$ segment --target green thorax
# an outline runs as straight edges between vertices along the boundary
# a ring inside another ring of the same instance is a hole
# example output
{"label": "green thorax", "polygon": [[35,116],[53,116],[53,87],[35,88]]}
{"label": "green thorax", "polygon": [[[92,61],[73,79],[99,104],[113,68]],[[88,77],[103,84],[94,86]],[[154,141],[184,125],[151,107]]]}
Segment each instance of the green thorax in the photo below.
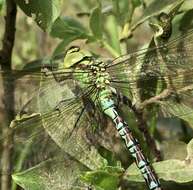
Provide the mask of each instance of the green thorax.
{"label": "green thorax", "polygon": [[71,51],[67,53],[64,59],[64,68],[73,68],[73,75],[76,80],[79,84],[82,90],[86,89],[91,86],[98,92],[96,94],[95,92],[96,97],[90,97],[93,99],[97,97],[98,102],[100,105],[102,100],[103,101],[112,97],[112,93],[113,89],[110,85],[110,76],[106,70],[105,65],[105,64],[102,60],[98,59],[95,58],[91,53],[84,50],[78,50],[76,49],[75,51],[71,50]]}

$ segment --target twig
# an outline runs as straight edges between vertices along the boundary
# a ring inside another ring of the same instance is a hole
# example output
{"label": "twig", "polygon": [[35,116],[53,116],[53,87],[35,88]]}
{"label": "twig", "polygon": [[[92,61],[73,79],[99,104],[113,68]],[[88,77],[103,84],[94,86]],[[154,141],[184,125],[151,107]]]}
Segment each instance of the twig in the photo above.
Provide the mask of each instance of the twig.
{"label": "twig", "polygon": [[164,100],[170,97],[174,94],[179,94],[193,90],[193,85],[189,85],[189,86],[184,87],[176,91],[176,92],[172,90],[168,89],[163,90],[160,94],[142,102],[142,103],[137,106],[133,106],[131,107],[134,112],[137,119],[138,127],[143,133],[147,142],[147,143],[151,148],[156,156],[156,157],[158,161],[161,160],[161,156],[160,152],[156,147],[155,141],[154,140],[149,133],[147,129],[147,125],[143,117],[143,113],[142,110],[147,106],[154,103],[159,103],[159,102]]}
{"label": "twig", "polygon": [[172,93],[173,95],[173,91],[168,89],[164,89],[166,90],[163,90],[160,94],[148,99],[144,101],[138,105],[138,108],[143,109],[149,105],[154,103],[158,103],[158,102],[167,98],[169,98],[169,95],[170,97]]}
{"label": "twig", "polygon": [[[8,190],[10,189],[11,181],[11,177],[10,173],[11,169],[11,157],[13,141],[13,132],[8,128],[9,124],[14,117],[14,82],[11,78],[9,82],[5,80],[13,77],[7,76],[7,73],[11,73],[11,62],[13,46],[14,46],[15,34],[15,29],[16,19],[17,9],[14,0],[8,0],[6,1],[6,5],[5,30],[3,40],[3,46],[1,51],[0,52],[0,61],[1,67],[3,71],[10,71],[10,72],[6,72],[2,74],[4,91],[4,96],[3,100],[4,104],[4,125],[2,129],[2,136],[6,137],[3,142],[3,147],[1,161],[2,170],[1,181],[1,190]],[[6,135],[9,134],[9,136]]]}
{"label": "twig", "polygon": [[138,109],[142,109],[141,110],[148,106],[149,105],[155,103],[159,103],[159,102],[169,98],[173,95],[176,94],[176,95],[180,94],[193,90],[193,85],[189,85],[185,87],[182,87],[181,89],[174,91],[170,89],[165,89],[159,94],[151,98],[148,98],[150,99],[144,101],[138,105],[137,104]]}

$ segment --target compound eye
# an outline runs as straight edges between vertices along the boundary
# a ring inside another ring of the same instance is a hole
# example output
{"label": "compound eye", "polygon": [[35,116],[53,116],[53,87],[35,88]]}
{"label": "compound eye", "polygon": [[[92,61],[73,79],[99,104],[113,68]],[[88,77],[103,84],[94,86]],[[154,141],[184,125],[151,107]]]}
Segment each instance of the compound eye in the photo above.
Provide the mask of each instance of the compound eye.
{"label": "compound eye", "polygon": [[161,12],[158,16],[158,20],[164,23],[165,22],[169,20],[170,19],[169,15],[163,12]]}
{"label": "compound eye", "polygon": [[80,51],[80,47],[78,46],[71,46],[66,52],[66,54],[71,54],[72,53],[79,52]]}

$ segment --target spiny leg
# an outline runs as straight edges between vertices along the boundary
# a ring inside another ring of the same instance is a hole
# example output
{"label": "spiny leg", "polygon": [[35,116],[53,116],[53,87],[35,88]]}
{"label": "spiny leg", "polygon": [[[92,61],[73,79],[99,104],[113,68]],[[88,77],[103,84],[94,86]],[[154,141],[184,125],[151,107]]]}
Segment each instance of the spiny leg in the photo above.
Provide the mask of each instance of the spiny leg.
{"label": "spiny leg", "polygon": [[137,119],[137,123],[139,130],[143,133],[148,145],[151,147],[152,147],[152,149],[157,159],[157,161],[160,161],[161,159],[161,154],[159,150],[157,148],[156,144],[154,140],[150,134],[147,128],[147,125],[143,117],[143,116],[142,112],[138,111],[135,107],[135,106],[132,105],[132,103],[129,98],[120,93],[116,93],[115,95],[118,99],[118,102],[122,102],[122,103],[130,108],[134,113]]}

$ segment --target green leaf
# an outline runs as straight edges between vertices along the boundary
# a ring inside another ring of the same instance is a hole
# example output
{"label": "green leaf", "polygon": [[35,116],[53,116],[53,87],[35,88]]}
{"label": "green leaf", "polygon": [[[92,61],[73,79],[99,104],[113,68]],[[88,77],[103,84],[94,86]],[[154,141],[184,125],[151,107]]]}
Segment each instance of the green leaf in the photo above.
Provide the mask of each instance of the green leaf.
{"label": "green leaf", "polygon": [[185,0],[182,6],[181,10],[183,11],[187,11],[193,9],[193,0]]}
{"label": "green leaf", "polygon": [[101,6],[97,6],[99,7],[94,8],[91,14],[89,24],[90,24],[90,28],[94,36],[98,39],[102,39],[103,29],[103,24],[102,26],[103,19],[102,17]]}
{"label": "green leaf", "polygon": [[73,34],[70,38],[70,36],[62,41],[62,42],[59,43],[55,49],[53,53],[53,56],[59,55],[60,53],[64,52],[65,49],[68,44],[74,40],[78,39],[75,37],[77,36],[73,36]]}
{"label": "green leaf", "polygon": [[81,179],[86,182],[90,184],[91,184],[97,188],[99,188],[101,190],[109,190],[109,189],[113,190],[117,190],[118,185],[120,181],[120,177],[123,173],[123,169],[115,167],[107,167],[103,170],[91,171],[87,172],[86,171],[84,175],[82,175]]}
{"label": "green leaf", "polygon": [[175,140],[171,140],[169,141],[165,141],[162,145],[164,157],[164,160],[169,159],[174,159],[183,160],[185,159],[187,150],[186,148],[187,144],[181,141]]}
{"label": "green leaf", "polygon": [[141,3],[141,0],[132,0],[132,3],[135,8],[141,5],[142,1]]}
{"label": "green leaf", "polygon": [[145,10],[143,16],[147,16],[159,14],[160,12],[161,11],[166,8],[168,7],[166,6],[171,6],[173,4],[178,4],[176,3],[182,1],[180,0],[179,1],[173,0],[153,0],[155,1],[151,2]]}
{"label": "green leaf", "polygon": [[161,106],[164,112],[171,114],[179,118],[184,120],[189,123],[192,128],[193,126],[193,108],[190,107],[182,103],[178,103],[173,101],[166,101],[161,103]]}
{"label": "green leaf", "polygon": [[[184,183],[191,182],[193,179],[193,164],[189,164],[179,160],[175,159],[169,159],[171,160],[167,160],[155,163],[153,165],[154,168],[159,177],[160,178],[166,181],[174,181],[178,183]],[[139,182],[143,182],[144,180],[139,172],[139,170],[133,163],[128,169],[125,175],[128,176],[125,178],[129,181]]]}
{"label": "green leaf", "polygon": [[177,0],[179,1],[173,0],[156,0],[152,1],[148,4],[146,9],[145,9],[143,14],[142,15],[139,19],[138,18],[136,23],[132,25],[131,29],[132,31],[138,27],[139,25],[143,23],[148,19],[154,16],[159,14],[167,9],[167,10],[171,10],[169,9],[176,4],[180,3],[181,2],[183,1],[181,0]]}
{"label": "green leaf", "polygon": [[187,159],[190,159],[191,162],[193,159],[193,139],[191,140],[190,141],[187,146]]}
{"label": "green leaf", "polygon": [[[53,53],[53,56],[56,56],[62,54],[60,53],[64,53],[65,50],[68,45],[73,41],[80,38],[80,36],[73,35],[69,35],[69,36],[63,39],[64,40],[60,42],[55,49]],[[93,39],[95,38],[91,36],[87,36],[87,42],[89,43],[94,41],[97,39]]]}
{"label": "green leaf", "polygon": [[173,33],[172,38],[176,38],[175,37],[180,35],[178,34],[183,34],[189,30],[192,29],[193,25],[193,5],[190,10],[183,12],[183,13],[176,16],[173,22],[173,29],[172,27]]}
{"label": "green leaf", "polygon": [[129,20],[132,15],[133,11],[135,7],[131,4],[133,3],[131,0],[131,2],[127,0],[121,0],[123,1],[115,0],[114,0],[112,1],[113,5],[113,14],[115,17],[117,21],[117,24],[122,26]]}
{"label": "green leaf", "polygon": [[104,146],[106,145],[104,144],[109,142],[106,142],[101,145],[104,145],[102,146],[100,146],[98,150],[100,154],[101,156],[102,154],[102,157],[106,159],[108,163],[109,166],[116,166],[120,164],[119,161],[118,162],[115,156],[112,152],[107,149],[103,147]]}
{"label": "green leaf", "polygon": [[23,172],[17,173],[12,175],[12,177],[15,182],[26,190],[69,190],[83,188],[87,189],[88,187],[87,185],[80,181],[79,177],[82,172],[89,171],[87,170],[89,169],[79,162],[65,155],[61,155],[47,161],[45,161]]}
{"label": "green leaf", "polygon": [[4,4],[5,0],[0,0],[0,12]]}
{"label": "green leaf", "polygon": [[[187,183],[192,181],[193,179],[193,170],[192,144],[192,139],[187,146],[188,155],[189,155],[188,161],[185,161],[188,159],[182,161],[177,159],[171,159],[159,162],[154,163],[153,166],[158,176],[162,179],[169,182],[169,181],[173,181],[177,183]],[[143,179],[138,169],[135,164],[132,164],[127,170],[125,176],[126,176],[125,179],[129,181],[138,182],[143,182]]]}
{"label": "green leaf", "polygon": [[[34,135],[29,141],[25,142],[25,145],[24,146],[19,153],[19,155],[17,161],[14,165],[14,171],[16,172],[20,172],[25,161],[31,150],[33,142],[34,139],[35,141],[36,136]],[[17,189],[17,185],[16,183],[12,183],[12,187],[11,188],[12,190],[16,190]]]}
{"label": "green leaf", "polygon": [[50,28],[53,23],[59,15],[60,13],[60,0],[16,0],[16,2],[19,6],[24,12],[27,16],[32,17],[41,28],[45,31],[49,31]]}
{"label": "green leaf", "polygon": [[77,39],[83,39],[88,37],[88,35],[87,31],[82,25],[82,24],[73,18],[71,17],[59,17],[55,22],[52,27],[51,30],[50,34],[54,37],[62,39],[65,39],[66,42],[69,42],[70,40]]}
{"label": "green leaf", "polygon": [[119,54],[121,54],[121,50],[120,46],[119,35],[118,25],[117,21],[113,15],[111,15],[107,18],[107,22],[106,27],[108,31],[109,35],[109,38],[110,44],[114,50],[117,50],[115,51]]}

